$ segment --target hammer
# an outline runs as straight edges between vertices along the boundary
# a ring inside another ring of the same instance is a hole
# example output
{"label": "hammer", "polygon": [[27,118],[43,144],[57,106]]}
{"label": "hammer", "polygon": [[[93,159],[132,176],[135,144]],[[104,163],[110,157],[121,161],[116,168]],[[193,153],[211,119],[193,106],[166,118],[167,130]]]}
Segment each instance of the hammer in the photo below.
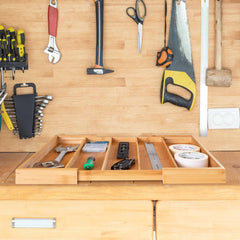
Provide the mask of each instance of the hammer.
{"label": "hammer", "polygon": [[104,0],[94,0],[96,9],[96,52],[96,63],[94,68],[88,68],[87,70],[87,74],[89,74],[100,75],[115,72],[112,70],[103,68],[103,10]]}
{"label": "hammer", "polygon": [[216,39],[215,48],[215,60],[216,68],[214,69],[207,69],[206,77],[207,75],[206,84],[209,86],[230,87],[231,86],[232,74],[231,70],[227,69],[222,69],[221,60],[222,35],[222,31],[221,27],[222,23],[222,0],[215,0],[215,41]]}

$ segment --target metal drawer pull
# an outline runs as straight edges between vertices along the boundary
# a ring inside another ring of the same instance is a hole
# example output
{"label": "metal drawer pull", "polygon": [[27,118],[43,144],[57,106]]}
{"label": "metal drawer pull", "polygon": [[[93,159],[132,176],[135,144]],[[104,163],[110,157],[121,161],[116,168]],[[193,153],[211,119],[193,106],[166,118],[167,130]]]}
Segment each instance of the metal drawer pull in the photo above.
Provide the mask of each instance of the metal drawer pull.
{"label": "metal drawer pull", "polygon": [[12,228],[56,228],[56,219],[52,218],[13,218],[12,221]]}

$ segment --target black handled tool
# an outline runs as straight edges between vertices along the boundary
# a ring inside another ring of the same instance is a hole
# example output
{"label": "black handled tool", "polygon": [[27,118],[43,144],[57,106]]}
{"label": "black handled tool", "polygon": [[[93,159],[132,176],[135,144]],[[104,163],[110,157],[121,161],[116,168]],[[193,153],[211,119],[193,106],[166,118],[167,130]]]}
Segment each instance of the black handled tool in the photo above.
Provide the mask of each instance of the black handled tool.
{"label": "black handled tool", "polygon": [[118,148],[117,155],[117,159],[122,159],[129,158],[129,142],[120,142]]}
{"label": "black handled tool", "polygon": [[126,158],[126,159],[120,161],[111,166],[111,170],[127,170],[131,168],[135,163],[135,159],[130,159]]}
{"label": "black handled tool", "polygon": [[[143,0],[136,0],[135,7],[136,8],[130,7],[129,6],[126,10],[127,15],[135,21],[138,25],[138,49],[139,53],[141,52],[142,40],[142,31],[144,18],[146,17],[146,8],[145,4]],[[142,4],[143,8],[143,14],[140,13],[139,3]]]}
{"label": "black handled tool", "polygon": [[96,11],[96,63],[94,68],[88,68],[87,70],[87,74],[98,75],[100,75],[114,72],[115,71],[103,68],[103,10],[104,0],[93,0],[95,1]]}

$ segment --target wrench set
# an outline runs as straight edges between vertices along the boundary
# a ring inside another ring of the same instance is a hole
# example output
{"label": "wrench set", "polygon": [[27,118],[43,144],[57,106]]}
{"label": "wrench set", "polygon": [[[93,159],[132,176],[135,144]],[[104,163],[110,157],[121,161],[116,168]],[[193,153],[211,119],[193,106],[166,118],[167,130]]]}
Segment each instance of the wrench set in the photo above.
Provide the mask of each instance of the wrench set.
{"label": "wrench set", "polygon": [[[31,83],[24,83],[20,84],[16,84],[14,87],[14,94],[12,98],[5,99],[4,104],[6,113],[7,113],[13,125],[13,131],[14,135],[19,135],[19,139],[26,138],[31,138],[37,136],[35,135],[40,135],[41,131],[42,131],[43,121],[42,119],[44,115],[43,112],[49,102],[52,101],[53,97],[49,95],[43,96],[37,96],[36,88],[35,84]],[[17,90],[20,88],[25,88],[29,87],[33,88],[33,94],[17,94]]]}

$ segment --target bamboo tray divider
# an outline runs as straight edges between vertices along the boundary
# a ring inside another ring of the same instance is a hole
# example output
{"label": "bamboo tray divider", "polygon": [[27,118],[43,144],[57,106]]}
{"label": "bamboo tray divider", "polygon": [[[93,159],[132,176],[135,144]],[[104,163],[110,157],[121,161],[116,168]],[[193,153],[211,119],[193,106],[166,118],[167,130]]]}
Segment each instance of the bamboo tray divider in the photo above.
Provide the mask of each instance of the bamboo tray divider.
{"label": "bamboo tray divider", "polygon": [[[193,136],[187,135],[142,137],[100,137],[92,135],[87,135],[69,136],[61,135],[54,138],[36,153],[16,169],[16,184],[76,184],[80,181],[163,181],[164,184],[186,184],[209,183],[225,183],[225,169]],[[169,149],[170,144],[193,144],[201,147],[201,152],[206,153],[209,157],[209,168],[182,168],[178,167]],[[49,168],[32,168],[33,164],[40,161],[47,161],[55,159],[58,155],[55,151],[55,147],[61,144],[63,146],[79,144],[78,151],[66,154],[62,162],[66,167],[53,169]],[[117,153],[119,142],[129,142],[129,159],[134,158],[136,163],[128,170],[111,170],[111,166],[122,159],[117,159]],[[93,153],[87,153],[82,150],[83,146],[88,142],[93,142],[96,141],[108,141],[108,146],[106,152],[102,153],[94,153],[95,161],[93,170],[84,170],[83,165]],[[145,147],[145,143],[153,143],[154,146],[163,167],[161,170],[153,170]]]}
{"label": "bamboo tray divider", "polygon": [[178,169],[172,168],[163,168],[163,184],[187,184],[191,183],[195,184],[210,183],[225,183],[226,181],[225,169],[209,151],[204,147],[191,135],[187,136],[180,137],[177,135],[175,136],[164,136],[164,139],[168,147],[173,144],[192,144],[200,147],[200,152],[207,154],[209,158],[209,168],[176,168]]}
{"label": "bamboo tray divider", "polygon": [[[78,180],[81,181],[129,181],[142,180],[146,179],[141,172],[139,167],[138,154],[137,137],[113,137],[110,142],[103,162],[102,167],[100,170],[94,166],[94,169],[87,171],[80,166],[78,174]],[[111,166],[115,163],[121,160],[116,158],[118,147],[119,142],[129,142],[129,158],[135,158],[135,164],[128,170],[111,170]],[[98,160],[96,154],[96,163]]]}
{"label": "bamboo tray divider", "polygon": [[[78,154],[84,143],[85,137],[77,137],[77,138],[69,136],[56,136],[37,152],[34,154],[27,160],[16,169],[15,174],[15,183],[18,184],[77,184],[77,168],[69,168],[70,163],[75,160]],[[64,147],[68,145],[75,145],[79,144],[77,151],[68,153],[63,158],[62,162],[65,166],[65,168],[53,168],[55,169],[47,168],[32,168],[33,164],[38,162],[42,162],[54,160],[59,154],[54,150],[57,146],[61,145]]]}

